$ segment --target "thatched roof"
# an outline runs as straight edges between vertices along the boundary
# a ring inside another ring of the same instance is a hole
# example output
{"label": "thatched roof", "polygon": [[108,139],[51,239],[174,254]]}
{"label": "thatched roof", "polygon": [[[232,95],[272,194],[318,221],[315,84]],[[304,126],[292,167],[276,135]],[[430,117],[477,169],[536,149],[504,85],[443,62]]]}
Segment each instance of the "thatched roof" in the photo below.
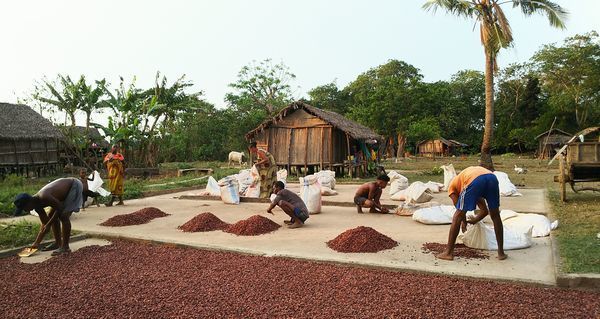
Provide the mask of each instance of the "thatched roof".
{"label": "thatched roof", "polygon": [[87,139],[98,144],[104,147],[109,147],[110,145],[105,139],[97,128],[93,127],[89,127],[86,131],[86,126],[61,126],[60,128],[67,138],[82,137],[87,136]]}
{"label": "thatched roof", "polygon": [[289,114],[290,114],[299,109],[302,109],[308,113],[321,119],[336,128],[346,133],[355,140],[377,140],[381,141],[383,138],[372,130],[364,126],[346,118],[338,113],[317,108],[300,101],[297,101],[289,105],[272,118],[265,121],[256,128],[246,134],[246,139],[250,140],[257,134],[267,128],[272,124],[276,123]]}
{"label": "thatched roof", "polygon": [[455,140],[449,139],[451,140],[446,139],[442,137],[440,137],[436,139],[424,140],[417,143],[417,146],[419,146],[424,143],[426,142],[438,140],[442,143],[448,146],[463,147],[469,146],[468,145]]}
{"label": "thatched roof", "polygon": [[[555,134],[562,135],[569,137],[573,136],[573,134],[568,133],[562,130],[555,128],[553,128],[551,133],[550,134],[551,135],[557,135]],[[550,131],[551,130],[548,130],[536,136],[536,139],[538,139],[542,137],[548,136]]]}
{"label": "thatched roof", "polygon": [[63,139],[62,133],[48,120],[28,106],[19,104],[0,103],[0,138],[17,139],[41,139],[54,138]]}

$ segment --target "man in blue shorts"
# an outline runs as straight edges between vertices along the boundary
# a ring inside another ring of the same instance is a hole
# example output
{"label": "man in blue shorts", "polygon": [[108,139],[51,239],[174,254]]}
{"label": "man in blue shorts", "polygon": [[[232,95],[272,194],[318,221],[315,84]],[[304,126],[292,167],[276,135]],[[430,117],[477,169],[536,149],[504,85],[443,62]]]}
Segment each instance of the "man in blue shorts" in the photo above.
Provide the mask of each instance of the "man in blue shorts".
{"label": "man in blue shorts", "polygon": [[[465,231],[466,227],[466,222],[473,224],[477,223],[489,214],[494,224],[494,229],[498,246],[498,259],[502,260],[507,258],[503,250],[503,226],[499,210],[499,190],[498,181],[495,175],[487,169],[480,166],[472,166],[465,169],[452,180],[448,188],[449,197],[451,198],[456,208],[453,218],[449,233],[448,242],[446,251],[436,255],[437,258],[447,260],[453,260],[453,252],[456,240],[461,226]],[[472,219],[466,220],[466,212],[474,210],[477,206],[481,211]]]}
{"label": "man in blue shorts", "polygon": [[298,228],[303,226],[305,221],[309,218],[308,210],[305,204],[299,196],[293,192],[286,189],[284,183],[280,181],[276,181],[273,186],[273,194],[277,195],[270,206],[267,210],[268,213],[273,214],[272,210],[275,206],[279,206],[287,215],[291,217],[291,221],[285,221],[289,228]]}

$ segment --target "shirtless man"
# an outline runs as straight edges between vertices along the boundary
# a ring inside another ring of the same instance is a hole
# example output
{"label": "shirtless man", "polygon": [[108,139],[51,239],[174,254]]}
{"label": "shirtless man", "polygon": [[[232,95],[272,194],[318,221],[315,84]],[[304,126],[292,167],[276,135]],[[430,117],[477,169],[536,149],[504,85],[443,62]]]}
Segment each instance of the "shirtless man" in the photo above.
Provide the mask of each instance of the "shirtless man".
{"label": "shirtless man", "polygon": [[[453,253],[455,242],[459,232],[459,227],[462,227],[464,232],[466,229],[466,222],[473,224],[477,223],[489,214],[494,224],[494,229],[498,246],[498,259],[501,260],[508,258],[503,250],[503,225],[500,217],[499,204],[499,188],[498,181],[495,175],[487,169],[480,166],[472,166],[466,168],[453,178],[448,188],[449,197],[451,198],[456,208],[450,229],[446,251],[436,255],[437,258],[445,260],[453,260]],[[472,219],[466,220],[466,212],[475,210],[476,206],[480,207],[480,212]]]}
{"label": "shirtless man", "polygon": [[280,181],[276,181],[273,186],[272,192],[277,195],[268,209],[267,212],[274,215],[272,211],[275,206],[279,206],[291,219],[290,221],[284,221],[288,226],[290,228],[298,228],[303,226],[305,221],[309,218],[309,213],[305,204],[297,194],[286,189],[284,183]]}
{"label": "shirtless man", "polygon": [[390,211],[386,208],[381,206],[380,199],[383,190],[387,185],[390,179],[387,175],[380,175],[375,182],[369,182],[361,185],[358,189],[355,194],[354,201],[357,207],[357,212],[363,214],[362,208],[370,208],[370,213],[387,213]]}
{"label": "shirtless man", "polygon": [[[17,208],[15,215],[19,215],[23,211],[28,211],[35,210],[38,214],[42,225],[36,239],[31,248],[37,248],[50,228],[54,229],[55,243],[43,249],[46,250],[53,250],[58,249],[51,254],[56,255],[70,252],[69,244],[71,227],[70,218],[72,212],[78,212],[82,204],[82,197],[83,187],[81,181],[75,178],[60,178],[46,185],[36,194],[32,196],[26,193],[22,193],[16,196],[14,204]],[[47,215],[44,208],[50,206],[51,212]],[[61,228],[62,223],[62,239],[59,235]]]}

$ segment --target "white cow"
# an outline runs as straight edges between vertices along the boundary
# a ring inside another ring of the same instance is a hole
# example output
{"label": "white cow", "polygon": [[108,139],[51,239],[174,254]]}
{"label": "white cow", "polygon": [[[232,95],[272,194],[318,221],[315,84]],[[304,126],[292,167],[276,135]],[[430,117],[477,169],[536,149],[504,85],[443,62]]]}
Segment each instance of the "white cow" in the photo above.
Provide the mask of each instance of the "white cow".
{"label": "white cow", "polygon": [[237,163],[239,163],[240,167],[243,167],[241,166],[246,165],[247,158],[245,153],[243,152],[241,152],[231,151],[228,156],[228,167],[230,167],[230,165],[232,162]]}

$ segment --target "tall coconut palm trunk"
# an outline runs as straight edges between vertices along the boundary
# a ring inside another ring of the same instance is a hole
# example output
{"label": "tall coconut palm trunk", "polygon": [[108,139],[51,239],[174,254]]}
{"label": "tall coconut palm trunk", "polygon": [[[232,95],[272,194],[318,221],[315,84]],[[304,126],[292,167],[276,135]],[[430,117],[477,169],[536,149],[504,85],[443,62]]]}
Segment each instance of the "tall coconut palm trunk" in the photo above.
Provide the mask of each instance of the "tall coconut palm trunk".
{"label": "tall coconut palm trunk", "polygon": [[494,80],[493,76],[495,59],[490,52],[486,52],[485,84],[485,124],[483,138],[481,148],[481,156],[480,161],[482,166],[491,170],[494,170],[491,154],[491,143],[493,136],[494,110]]}

